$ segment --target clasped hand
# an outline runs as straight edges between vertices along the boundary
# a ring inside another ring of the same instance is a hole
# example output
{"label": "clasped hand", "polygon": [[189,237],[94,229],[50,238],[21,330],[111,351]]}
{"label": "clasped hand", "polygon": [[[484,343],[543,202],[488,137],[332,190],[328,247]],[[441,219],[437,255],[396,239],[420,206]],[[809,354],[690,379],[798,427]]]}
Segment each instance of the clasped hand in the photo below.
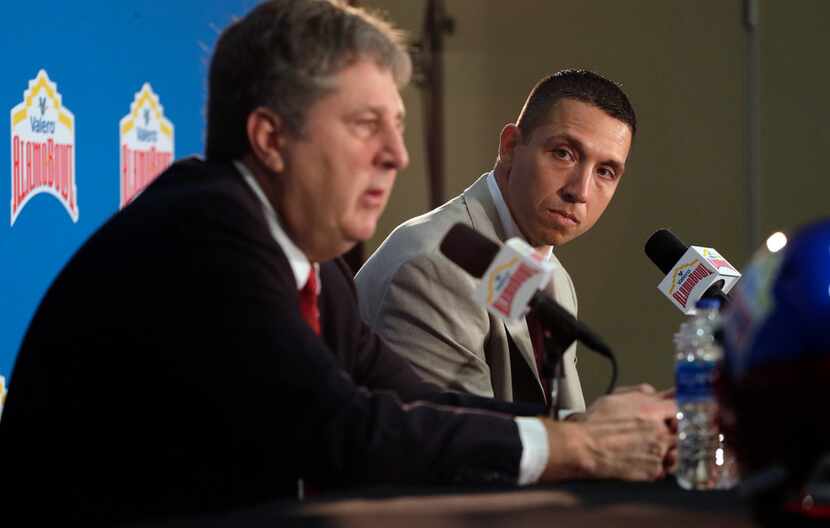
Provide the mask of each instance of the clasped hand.
{"label": "clasped hand", "polygon": [[643,384],[637,386],[623,387],[611,394],[597,399],[584,414],[571,416],[566,422],[544,421],[548,432],[549,444],[549,462],[542,476],[542,481],[553,481],[576,478],[610,478],[637,481],[659,479],[674,468],[676,460],[676,407],[672,390],[659,392],[649,385]]}

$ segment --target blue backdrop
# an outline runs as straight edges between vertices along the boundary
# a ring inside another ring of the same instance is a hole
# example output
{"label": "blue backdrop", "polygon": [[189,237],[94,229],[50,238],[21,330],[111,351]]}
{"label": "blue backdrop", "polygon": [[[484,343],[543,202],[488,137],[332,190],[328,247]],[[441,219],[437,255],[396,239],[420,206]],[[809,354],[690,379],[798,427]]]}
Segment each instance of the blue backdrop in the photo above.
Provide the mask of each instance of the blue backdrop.
{"label": "blue backdrop", "polygon": [[74,114],[76,176],[78,219],[76,224],[59,201],[48,193],[34,196],[11,225],[11,118],[2,137],[9,147],[0,147],[0,220],[0,339],[0,372],[8,381],[20,342],[39,301],[66,261],[91,233],[119,208],[119,121],[129,112],[134,96],[145,82],[150,83],[175,131],[175,158],[202,153],[203,147],[207,64],[218,33],[236,16],[241,16],[256,4],[257,0],[176,0],[88,1],[44,0],[36,4],[13,2],[3,5],[7,29],[0,34],[3,62],[0,100],[6,116],[22,101],[24,90],[43,68],[62,96],[62,104]]}

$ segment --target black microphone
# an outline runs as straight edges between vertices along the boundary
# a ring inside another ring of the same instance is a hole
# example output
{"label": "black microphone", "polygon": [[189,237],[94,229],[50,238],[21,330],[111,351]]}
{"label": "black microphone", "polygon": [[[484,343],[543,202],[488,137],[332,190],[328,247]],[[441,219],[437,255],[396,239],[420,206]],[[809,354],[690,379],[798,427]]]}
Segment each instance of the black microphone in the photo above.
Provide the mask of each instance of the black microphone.
{"label": "black microphone", "polygon": [[[500,244],[489,239],[466,224],[458,223],[449,230],[440,244],[440,251],[450,260],[476,278],[482,277],[499,251]],[[554,329],[558,336],[569,344],[577,340],[608,358],[613,359],[613,354],[607,344],[583,323],[575,318],[570,312],[542,291],[537,291],[528,303],[529,308],[536,312],[540,320],[546,327]]]}
{"label": "black microphone", "polygon": [[[685,244],[669,229],[661,228],[651,235],[647,241],[644,248],[646,254],[664,275],[670,274],[675,266],[690,247]],[[720,279],[707,289],[700,298],[714,298],[720,301],[721,307],[725,307],[730,301],[729,297],[722,289],[725,283],[724,279]]]}

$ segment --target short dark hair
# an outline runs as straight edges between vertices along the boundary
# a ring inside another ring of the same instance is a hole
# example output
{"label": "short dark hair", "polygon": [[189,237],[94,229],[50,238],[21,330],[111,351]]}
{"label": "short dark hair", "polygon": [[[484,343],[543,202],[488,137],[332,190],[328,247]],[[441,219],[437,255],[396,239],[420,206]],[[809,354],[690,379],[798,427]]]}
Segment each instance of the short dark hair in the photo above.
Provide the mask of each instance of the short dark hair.
{"label": "short dark hair", "polygon": [[217,41],[209,69],[207,115],[206,158],[213,160],[236,160],[250,150],[245,126],[248,115],[258,107],[269,107],[283,120],[289,132],[301,135],[306,112],[311,105],[332,90],[332,77],[359,59],[369,58],[390,71],[400,88],[409,82],[412,66],[404,44],[404,34],[378,16],[346,5],[338,0],[268,0],[225,29]]}
{"label": "short dark hair", "polygon": [[583,101],[599,108],[611,116],[627,124],[631,129],[632,137],[636,132],[636,114],[628,98],[619,85],[594,72],[580,69],[566,69],[555,73],[539,81],[529,95],[517,119],[517,125],[522,133],[523,141],[527,141],[536,127],[545,122],[551,109],[559,100],[567,98]]}

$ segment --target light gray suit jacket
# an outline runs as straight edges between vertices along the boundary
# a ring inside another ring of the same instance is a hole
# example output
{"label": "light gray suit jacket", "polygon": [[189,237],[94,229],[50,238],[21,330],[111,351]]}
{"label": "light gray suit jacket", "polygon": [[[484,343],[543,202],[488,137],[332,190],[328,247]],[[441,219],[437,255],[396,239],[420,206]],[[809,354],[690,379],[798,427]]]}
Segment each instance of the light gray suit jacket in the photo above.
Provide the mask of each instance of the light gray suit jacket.
{"label": "light gray suit jacket", "polygon": [[[491,239],[503,241],[506,237],[488,187],[485,174],[459,196],[427,214],[412,219],[397,227],[359,271],[356,278],[361,314],[366,323],[382,336],[391,348],[409,360],[424,378],[445,388],[510,401],[518,400],[545,401],[526,320],[505,322],[491,315],[474,301],[472,295],[478,281],[441,254],[438,246],[449,228],[459,222],[467,224]],[[564,379],[560,408],[584,411],[585,405],[577,371],[575,344],[567,350],[563,364]],[[554,256],[556,271],[546,290],[559,302],[576,315],[577,301],[572,279]],[[511,354],[511,340],[517,353]]]}

